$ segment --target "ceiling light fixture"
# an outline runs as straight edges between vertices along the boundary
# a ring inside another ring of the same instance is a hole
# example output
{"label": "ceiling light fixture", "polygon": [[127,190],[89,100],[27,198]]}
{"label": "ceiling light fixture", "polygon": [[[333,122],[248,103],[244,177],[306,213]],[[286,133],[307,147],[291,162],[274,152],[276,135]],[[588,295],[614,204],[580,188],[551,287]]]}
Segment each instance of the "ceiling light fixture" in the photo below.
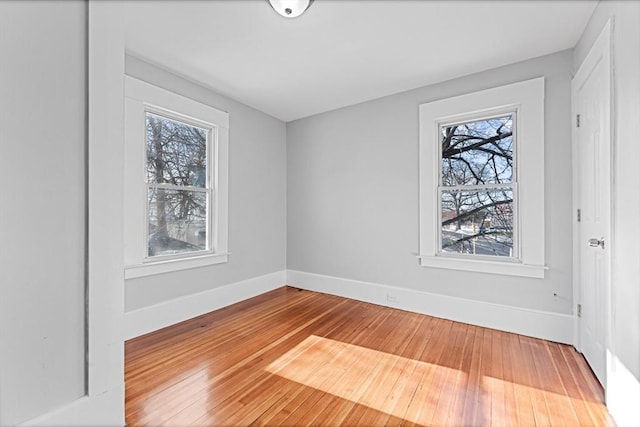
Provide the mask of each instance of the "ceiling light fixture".
{"label": "ceiling light fixture", "polygon": [[268,0],[269,3],[274,10],[279,14],[284,17],[289,18],[294,18],[299,16],[303,14],[310,6],[314,0]]}

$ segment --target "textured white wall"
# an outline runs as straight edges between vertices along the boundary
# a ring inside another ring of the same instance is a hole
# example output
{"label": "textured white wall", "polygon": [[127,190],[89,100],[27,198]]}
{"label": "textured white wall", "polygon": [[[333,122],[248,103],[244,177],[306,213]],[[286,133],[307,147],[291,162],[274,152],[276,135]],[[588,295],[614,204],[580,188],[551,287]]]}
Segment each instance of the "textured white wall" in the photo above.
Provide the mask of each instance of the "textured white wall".
{"label": "textured white wall", "polygon": [[84,321],[85,209],[85,80],[86,6],[83,2],[2,2],[0,6],[0,181],[0,333],[0,425],[14,425],[78,398],[84,394]]}
{"label": "textured white wall", "polygon": [[129,311],[146,307],[180,297],[208,290],[285,269],[286,238],[286,128],[283,122],[238,102],[219,95],[207,89],[131,56],[126,56],[126,70],[127,74],[229,113],[230,121],[229,146],[229,248],[231,254],[227,263],[194,269],[127,280],[125,287],[125,310]]}
{"label": "textured white wall", "polygon": [[614,98],[613,103],[614,151],[613,226],[611,320],[612,341],[609,350],[613,368],[607,381],[607,394],[609,407],[619,425],[640,425],[640,324],[640,246],[638,242],[640,235],[640,169],[638,165],[640,152],[640,1],[611,1],[607,0],[599,3],[575,50],[574,63],[576,70],[582,62],[607,21],[613,19],[613,33],[612,37],[614,72]]}
{"label": "textured white wall", "polygon": [[[413,289],[462,298],[559,313],[572,313],[571,179],[570,88],[572,64],[572,51],[565,51],[399,94],[288,123],[287,128],[287,191],[288,212],[287,269]],[[545,76],[545,171],[545,183],[546,263],[549,269],[544,280],[427,268],[419,266],[415,255],[418,251],[418,104],[541,76]]]}

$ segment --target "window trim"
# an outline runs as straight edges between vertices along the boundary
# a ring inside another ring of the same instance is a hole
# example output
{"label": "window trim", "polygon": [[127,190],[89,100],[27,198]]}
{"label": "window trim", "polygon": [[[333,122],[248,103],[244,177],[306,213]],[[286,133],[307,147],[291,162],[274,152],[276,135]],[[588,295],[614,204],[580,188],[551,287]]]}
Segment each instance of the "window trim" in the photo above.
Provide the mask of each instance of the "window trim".
{"label": "window trim", "polygon": [[[419,106],[420,129],[419,176],[420,198],[420,254],[420,266],[539,278],[543,278],[546,268],[544,259],[544,172],[544,140],[544,77],[533,79],[458,96],[425,103]],[[440,128],[442,124],[476,120],[511,112],[517,113],[515,158],[517,178],[514,188],[518,196],[518,205],[514,210],[514,220],[518,225],[517,236],[514,240],[519,258],[510,257],[490,259],[476,255],[457,255],[440,252],[440,235],[441,230],[439,193],[441,160]]]}
{"label": "window trim", "polygon": [[[225,112],[129,76],[125,76],[125,279],[175,271],[228,262],[228,151],[229,115]],[[157,257],[149,257],[145,241],[147,237],[147,213],[146,152],[145,124],[147,112],[208,129],[211,141],[207,142],[208,157],[209,213],[207,220],[210,243],[209,250]]]}

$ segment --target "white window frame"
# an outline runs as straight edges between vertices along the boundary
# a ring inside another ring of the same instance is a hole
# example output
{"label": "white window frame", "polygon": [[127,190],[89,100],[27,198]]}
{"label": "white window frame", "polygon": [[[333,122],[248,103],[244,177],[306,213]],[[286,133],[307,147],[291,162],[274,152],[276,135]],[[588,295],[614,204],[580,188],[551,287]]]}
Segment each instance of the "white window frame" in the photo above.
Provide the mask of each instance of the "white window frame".
{"label": "white window frame", "polygon": [[[228,149],[229,117],[227,113],[164,89],[125,75],[125,255],[125,278],[127,279],[228,262]],[[147,112],[208,130],[207,153],[207,174],[209,199],[207,227],[208,250],[165,256],[149,257],[147,243],[148,211],[148,186],[146,180],[146,116]]]}
{"label": "white window frame", "polygon": [[[525,81],[422,104],[419,106],[420,130],[419,178],[420,182],[420,265],[430,267],[537,278],[543,278],[546,271],[544,249],[544,77]],[[515,112],[514,131],[516,131],[514,157],[516,177],[514,190],[514,257],[499,257],[476,255],[458,255],[441,251],[441,223],[440,200],[441,142],[440,129],[443,124],[467,122],[500,115]]]}
{"label": "white window frame", "polygon": [[[513,234],[512,238],[513,246],[513,255],[509,257],[500,257],[472,254],[460,254],[442,251],[442,234],[440,226],[437,235],[437,256],[466,258],[475,260],[482,259],[489,261],[513,262],[519,260],[519,231],[518,208],[518,179],[517,150],[518,139],[517,131],[518,127],[517,112],[513,107],[504,109],[494,109],[487,111],[482,115],[475,113],[456,116],[456,120],[442,121],[437,122],[438,140],[438,159],[437,166],[438,186],[437,190],[438,216],[438,224],[442,222],[442,191],[488,191],[492,189],[510,187],[513,194]],[[442,152],[441,148],[442,128],[451,126],[508,116],[512,116],[513,142],[512,181],[508,183],[476,185],[443,186],[442,181]]]}

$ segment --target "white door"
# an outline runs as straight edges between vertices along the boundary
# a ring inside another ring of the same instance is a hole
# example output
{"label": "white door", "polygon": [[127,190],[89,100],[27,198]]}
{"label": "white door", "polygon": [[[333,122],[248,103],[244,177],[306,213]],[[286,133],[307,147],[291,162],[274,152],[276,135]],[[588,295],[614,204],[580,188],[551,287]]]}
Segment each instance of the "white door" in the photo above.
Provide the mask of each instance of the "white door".
{"label": "white door", "polygon": [[574,248],[576,252],[576,300],[578,339],[578,348],[583,354],[601,383],[606,384],[606,345],[608,340],[611,243],[611,136],[610,130],[611,94],[611,72],[609,40],[609,26],[607,25],[587,56],[573,80],[572,87],[574,118],[574,154],[575,202],[577,207]]}

